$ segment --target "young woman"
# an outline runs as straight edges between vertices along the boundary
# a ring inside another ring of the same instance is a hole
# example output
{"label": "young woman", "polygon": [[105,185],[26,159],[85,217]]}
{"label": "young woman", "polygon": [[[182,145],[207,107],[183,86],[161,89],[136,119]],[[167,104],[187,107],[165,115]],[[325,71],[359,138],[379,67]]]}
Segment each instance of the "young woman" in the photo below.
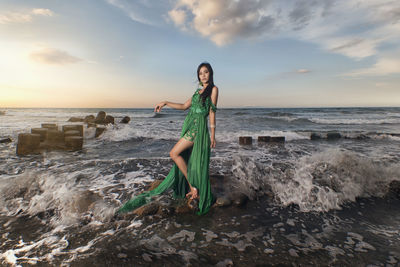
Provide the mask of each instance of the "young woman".
{"label": "young woman", "polygon": [[[218,98],[218,88],[214,85],[213,76],[213,69],[209,63],[203,62],[197,67],[197,75],[199,83],[202,88],[197,89],[191,98],[190,98],[183,104],[174,103],[166,101],[163,101],[156,105],[154,112],[160,112],[165,105],[175,109],[184,110],[191,108],[184,121],[179,141],[175,145],[170,152],[170,156],[174,162],[174,164],[167,176],[159,186],[153,190],[145,192],[131,199],[120,208],[118,212],[126,212],[137,208],[151,201],[151,197],[162,193],[168,189],[173,189],[175,198],[190,197],[191,200],[195,199],[199,201],[197,214],[201,215],[207,213],[214,201],[209,180],[209,171],[210,149],[216,146],[215,134],[217,102]],[[211,139],[207,125],[207,119],[208,115],[210,119]]]}

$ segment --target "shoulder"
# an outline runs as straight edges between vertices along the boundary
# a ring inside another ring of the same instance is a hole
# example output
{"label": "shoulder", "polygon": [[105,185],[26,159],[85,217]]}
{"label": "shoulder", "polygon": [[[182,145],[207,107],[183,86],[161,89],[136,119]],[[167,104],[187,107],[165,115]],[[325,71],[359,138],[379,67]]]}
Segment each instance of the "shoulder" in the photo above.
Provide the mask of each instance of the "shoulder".
{"label": "shoulder", "polygon": [[214,86],[212,89],[211,95],[212,94],[218,94],[218,90],[219,90],[217,86]]}

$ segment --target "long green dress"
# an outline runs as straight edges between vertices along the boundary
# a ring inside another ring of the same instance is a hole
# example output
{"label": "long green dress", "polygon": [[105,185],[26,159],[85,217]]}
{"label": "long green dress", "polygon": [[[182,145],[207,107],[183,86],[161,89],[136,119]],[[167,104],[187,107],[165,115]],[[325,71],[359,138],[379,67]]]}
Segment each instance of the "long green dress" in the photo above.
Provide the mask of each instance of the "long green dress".
{"label": "long green dress", "polygon": [[[180,137],[194,142],[193,146],[180,154],[184,159],[187,165],[188,180],[193,187],[197,188],[199,197],[199,210],[196,214],[201,215],[207,213],[214,201],[214,198],[211,191],[209,176],[210,146],[211,142],[207,124],[207,118],[209,114],[210,107],[215,113],[217,109],[208,96],[203,106],[201,95],[198,88],[192,96],[191,107],[184,121]],[[174,194],[174,198],[184,198],[190,190],[187,180],[176,164],[175,162],[170,171],[162,183],[158,187],[153,190],[145,192],[133,198],[124,204],[118,211],[120,213],[131,211],[151,201],[153,196],[159,195],[169,189],[173,189]]]}

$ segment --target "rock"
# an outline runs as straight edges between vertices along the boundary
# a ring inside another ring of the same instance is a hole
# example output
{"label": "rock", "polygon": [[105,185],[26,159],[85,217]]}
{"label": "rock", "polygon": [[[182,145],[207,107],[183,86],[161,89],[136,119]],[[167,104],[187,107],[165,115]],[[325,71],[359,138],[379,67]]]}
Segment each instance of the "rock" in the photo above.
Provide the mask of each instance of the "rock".
{"label": "rock", "polygon": [[331,133],[327,133],[327,140],[332,140],[339,139],[341,138],[341,134],[336,132],[329,132]]}
{"label": "rock", "polygon": [[224,196],[220,197],[218,197],[215,203],[216,206],[222,207],[224,206],[228,206],[232,204],[232,201],[228,198]]}
{"label": "rock", "polygon": [[80,136],[80,132],[75,130],[69,130],[65,132],[64,131],[64,135],[65,137],[72,136]]}
{"label": "rock", "polygon": [[84,122],[84,120],[85,119],[76,117],[72,117],[67,121],[70,122]]}
{"label": "rock", "polygon": [[134,210],[133,213],[139,216],[152,215],[156,214],[159,209],[159,204],[156,202],[151,202]]}
{"label": "rock", "polygon": [[321,139],[321,136],[320,135],[315,133],[311,133],[310,139],[313,140],[317,140]]}
{"label": "rock", "polygon": [[81,150],[83,145],[83,137],[77,136],[68,136],[66,137],[65,138],[65,145],[68,151],[74,151]]}
{"label": "rock", "polygon": [[246,195],[242,193],[233,193],[230,198],[231,198],[234,205],[237,206],[241,206],[245,204],[246,204],[246,203],[248,199],[247,195]]}
{"label": "rock", "polygon": [[114,124],[114,117],[110,115],[107,115],[104,122],[106,124]]}
{"label": "rock", "polygon": [[242,145],[251,145],[252,143],[252,137],[250,136],[243,136],[239,137],[239,144]]}
{"label": "rock", "polygon": [[47,137],[47,133],[48,129],[46,128],[32,128],[31,131],[32,134],[39,134],[40,136],[40,141],[42,141],[46,140]]}
{"label": "rock", "polygon": [[127,258],[127,254],[123,253],[120,253],[116,256],[121,259],[126,258]]}
{"label": "rock", "polygon": [[64,134],[68,131],[79,131],[79,136],[83,137],[83,125],[79,125],[80,124],[76,125],[65,125],[62,127]]}
{"label": "rock", "polygon": [[269,142],[271,137],[269,136],[258,136],[258,140],[256,141],[261,142]]}
{"label": "rock", "polygon": [[361,134],[357,136],[356,139],[360,140],[364,140],[369,139],[371,138],[366,135],[362,134]]}
{"label": "rock", "polygon": [[147,190],[148,191],[150,191],[154,189],[160,185],[158,184],[160,184],[164,181],[162,180],[156,180],[152,182],[149,186]]}
{"label": "rock", "polygon": [[175,211],[174,207],[168,206],[166,206],[160,205],[159,210],[158,209],[157,214],[162,216],[164,217],[168,216],[173,215]]}
{"label": "rock", "polygon": [[142,256],[145,261],[148,262],[152,262],[151,255],[146,253],[145,252]]}
{"label": "rock", "polygon": [[95,138],[99,137],[102,133],[103,135],[103,133],[106,129],[106,127],[96,127]]}
{"label": "rock", "polygon": [[12,142],[11,138],[7,138],[3,139],[0,139],[0,143],[8,143]]}
{"label": "rock", "polygon": [[84,120],[85,123],[94,123],[95,121],[95,117],[93,115],[89,115],[85,117]]}
{"label": "rock", "polygon": [[41,136],[38,134],[22,133],[18,135],[18,142],[16,151],[17,155],[25,155],[36,152],[40,145],[40,140]]}
{"label": "rock", "polygon": [[42,128],[46,128],[50,130],[58,130],[58,128],[57,124],[53,124],[46,123],[42,124],[41,125]]}
{"label": "rock", "polygon": [[100,111],[100,113],[99,111],[95,119],[95,123],[102,124],[105,122],[106,114],[104,111]]}
{"label": "rock", "polygon": [[125,124],[129,123],[131,119],[130,118],[129,116],[125,116],[120,122],[121,123],[125,123]]}
{"label": "rock", "polygon": [[191,213],[192,211],[192,209],[186,204],[184,205],[180,205],[176,207],[175,212],[175,213],[180,214],[187,213]]}
{"label": "rock", "polygon": [[394,180],[396,181],[391,181],[389,185],[389,191],[399,198],[400,198],[400,181],[398,181]]}

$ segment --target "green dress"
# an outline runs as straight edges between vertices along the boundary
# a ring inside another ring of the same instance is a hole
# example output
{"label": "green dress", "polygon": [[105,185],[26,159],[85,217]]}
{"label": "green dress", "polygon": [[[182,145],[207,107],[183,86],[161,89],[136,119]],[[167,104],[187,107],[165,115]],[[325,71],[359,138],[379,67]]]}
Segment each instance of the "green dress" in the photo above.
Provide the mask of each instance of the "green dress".
{"label": "green dress", "polygon": [[[199,210],[196,214],[201,215],[207,213],[214,201],[214,198],[211,191],[209,176],[210,146],[211,142],[209,132],[207,125],[207,118],[209,114],[210,107],[215,113],[217,109],[208,96],[203,106],[201,95],[198,88],[192,97],[190,110],[187,115],[184,121],[180,137],[194,142],[193,146],[187,149],[180,154],[184,159],[187,165],[188,180],[193,187],[197,188],[199,197]],[[173,189],[174,198],[184,198],[190,190],[189,185],[185,177],[176,164],[175,162],[170,171],[162,183],[158,187],[153,190],[145,192],[133,198],[124,204],[118,211],[120,213],[131,211],[151,201],[153,196],[159,195],[169,189]]]}

